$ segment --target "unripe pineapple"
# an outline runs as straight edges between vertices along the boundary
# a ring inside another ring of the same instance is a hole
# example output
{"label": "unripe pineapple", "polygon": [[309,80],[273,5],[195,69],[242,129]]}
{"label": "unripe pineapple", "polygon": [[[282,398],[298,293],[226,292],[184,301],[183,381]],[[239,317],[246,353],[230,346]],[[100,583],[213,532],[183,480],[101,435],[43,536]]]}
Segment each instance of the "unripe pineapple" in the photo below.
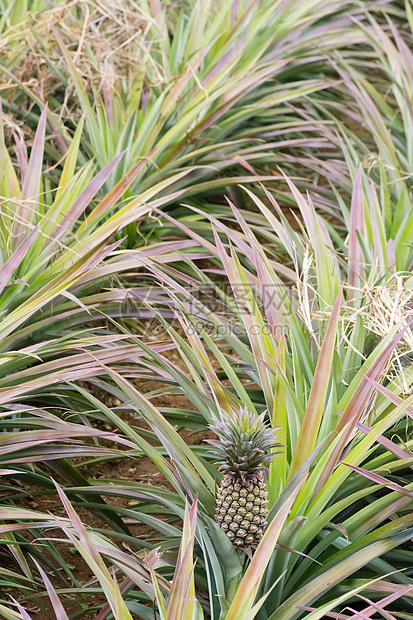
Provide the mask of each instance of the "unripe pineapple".
{"label": "unripe pineapple", "polygon": [[225,473],[217,495],[216,512],[216,520],[234,545],[244,547],[256,545],[262,537],[267,515],[267,494],[264,473],[269,470],[264,464],[269,462],[274,455],[268,452],[277,445],[274,438],[274,429],[264,423],[264,414],[256,415],[245,409],[230,414],[223,412],[220,420],[209,427],[218,435],[218,440],[208,440],[217,450],[214,450],[220,461],[219,469]]}

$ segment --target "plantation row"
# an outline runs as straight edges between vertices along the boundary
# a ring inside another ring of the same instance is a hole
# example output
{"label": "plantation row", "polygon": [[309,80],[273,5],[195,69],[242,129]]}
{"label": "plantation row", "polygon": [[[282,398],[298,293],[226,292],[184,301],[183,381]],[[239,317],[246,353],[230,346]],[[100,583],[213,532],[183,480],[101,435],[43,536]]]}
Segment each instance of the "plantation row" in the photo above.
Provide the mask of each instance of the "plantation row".
{"label": "plantation row", "polygon": [[342,620],[413,619],[413,330],[413,5],[411,0],[118,0],[0,0],[1,121],[0,126],[0,617],[9,620],[106,620]]}

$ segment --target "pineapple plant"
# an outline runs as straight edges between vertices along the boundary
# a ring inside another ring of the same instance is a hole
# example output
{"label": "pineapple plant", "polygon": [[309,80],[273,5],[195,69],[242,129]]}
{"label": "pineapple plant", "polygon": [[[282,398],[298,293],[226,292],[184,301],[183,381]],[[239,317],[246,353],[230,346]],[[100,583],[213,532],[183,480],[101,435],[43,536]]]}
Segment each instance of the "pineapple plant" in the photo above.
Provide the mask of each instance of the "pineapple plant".
{"label": "pineapple plant", "polygon": [[264,465],[269,462],[275,453],[269,451],[277,445],[274,436],[275,429],[268,426],[264,420],[264,414],[250,413],[247,408],[238,411],[234,410],[230,413],[223,412],[220,419],[211,424],[210,429],[219,437],[208,442],[215,447],[214,452],[219,459],[219,468],[224,474],[217,496],[216,507],[216,521],[234,545],[238,547],[248,547],[256,545],[262,537],[268,512],[268,506],[265,474],[269,469]]}

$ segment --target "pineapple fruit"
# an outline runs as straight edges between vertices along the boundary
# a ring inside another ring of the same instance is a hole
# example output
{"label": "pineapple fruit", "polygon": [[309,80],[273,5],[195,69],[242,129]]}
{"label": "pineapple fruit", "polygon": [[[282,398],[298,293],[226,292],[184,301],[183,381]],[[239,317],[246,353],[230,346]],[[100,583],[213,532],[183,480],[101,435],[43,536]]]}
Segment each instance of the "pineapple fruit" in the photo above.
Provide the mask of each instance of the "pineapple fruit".
{"label": "pineapple fruit", "polygon": [[220,420],[209,426],[219,439],[209,441],[220,461],[219,469],[225,474],[218,492],[216,506],[216,520],[234,545],[240,547],[256,546],[262,537],[268,513],[266,483],[263,475],[269,470],[264,464],[269,462],[275,453],[269,450],[277,445],[274,438],[274,429],[269,427],[264,421],[264,414],[259,415],[251,413],[245,408],[230,414],[223,412]]}

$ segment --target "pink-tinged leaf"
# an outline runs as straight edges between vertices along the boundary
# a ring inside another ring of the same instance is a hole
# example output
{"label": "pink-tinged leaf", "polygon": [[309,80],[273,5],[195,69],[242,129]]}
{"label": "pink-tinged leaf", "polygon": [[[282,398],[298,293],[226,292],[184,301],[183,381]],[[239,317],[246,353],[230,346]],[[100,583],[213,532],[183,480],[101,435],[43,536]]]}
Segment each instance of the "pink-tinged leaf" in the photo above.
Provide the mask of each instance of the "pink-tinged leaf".
{"label": "pink-tinged leaf", "polygon": [[355,426],[361,417],[368,403],[374,389],[374,386],[367,380],[367,376],[376,381],[379,379],[394,349],[406,331],[407,326],[398,332],[381,353],[374,361],[368,370],[365,376],[366,380],[361,382],[350,401],[339,422],[330,441],[330,445],[336,439],[337,435],[341,434],[339,441],[336,444],[317,483],[315,490],[316,495],[326,483],[330,477],[338,462],[342,453],[350,438]]}
{"label": "pink-tinged leaf", "polygon": [[77,305],[90,315],[91,313],[89,308],[79,299],[74,295],[68,291],[64,291],[61,295],[65,297],[76,304]]}
{"label": "pink-tinged leaf", "polygon": [[113,616],[122,620],[133,620],[120,593],[117,582],[111,578],[109,571],[103,559],[97,549],[92,537],[89,533],[60,486],[53,480],[59,496],[69,517],[72,527],[68,527],[65,521],[57,517],[55,519],[67,537],[74,545],[76,549],[83,557],[98,579],[105,594],[106,598],[110,605]]}
{"label": "pink-tinged leaf", "polygon": [[[124,391],[131,402],[131,406],[137,409],[158,436],[172,459],[176,460],[175,467],[180,467],[186,476],[191,476],[192,483],[196,485],[198,493],[202,493],[202,501],[204,505],[211,505],[213,498],[212,494],[215,490],[215,481],[207,469],[194,454],[174,428],[159,412],[146,397],[121,375],[113,369],[105,366],[106,370],[116,382]],[[155,451],[157,459],[160,455]]]}
{"label": "pink-tinged leaf", "polygon": [[171,590],[169,594],[166,606],[166,611],[168,620],[188,620],[192,618],[195,610],[196,601],[195,596],[195,589],[193,573],[194,569],[193,550],[195,539],[197,508],[197,498],[195,498],[190,510],[186,504],[185,512],[182,539],[180,547]]}
{"label": "pink-tinged leaf", "polygon": [[[111,545],[109,548],[98,542],[95,545],[97,552],[110,558],[110,560],[118,565],[131,570],[129,570],[129,576],[131,580],[148,594],[153,594],[151,587],[147,587],[144,580],[149,580],[150,576],[149,567],[151,562],[151,558],[147,556],[143,562],[138,556],[136,557],[127,553],[123,552]],[[171,585],[169,581],[162,577],[157,577],[166,591],[170,591]]]}
{"label": "pink-tinged leaf", "polygon": [[71,229],[109,177],[123,157],[125,152],[122,152],[101,170],[96,175],[77,199],[70,209],[65,213],[61,219],[56,225],[55,229],[50,234],[50,238],[58,241],[66,235],[67,231]]}
{"label": "pink-tinged leaf", "polygon": [[334,304],[318,359],[303,421],[300,430],[294,451],[289,473],[289,480],[295,475],[301,466],[315,448],[322,419],[327,391],[330,379],[331,369],[335,347],[336,338],[341,306],[343,288],[340,292]]}
{"label": "pink-tinged leaf", "polygon": [[269,525],[252,558],[251,562],[246,571],[239,585],[226,616],[224,620],[244,620],[252,609],[260,586],[267,567],[272,555],[280,534],[301,485],[299,485],[288,497],[276,514]]}
{"label": "pink-tinged leaf", "polygon": [[217,255],[218,253],[216,247],[211,243],[198,234],[193,231],[183,223],[175,219],[166,212],[164,212],[158,208],[154,208],[153,211],[154,211],[169,221],[175,226],[179,227],[183,232],[196,241],[202,246],[207,248],[212,254]]}
{"label": "pink-tinged leaf", "polygon": [[[348,616],[339,613],[329,612],[324,612],[324,618],[331,618],[334,620],[348,620]],[[307,606],[303,606],[299,605],[301,606],[297,606],[297,609],[305,611],[316,612],[317,612],[317,609],[312,607]]]}
{"label": "pink-tinged leaf", "polygon": [[283,175],[297,203],[306,226],[315,258],[315,267],[317,275],[318,293],[319,301],[322,305],[327,306],[332,305],[337,295],[339,287],[337,259],[334,252],[332,242],[327,230],[321,219],[317,214],[313,203],[308,193],[306,201],[301,194],[289,178],[284,173]]}
{"label": "pink-tinged leaf", "polygon": [[[102,361],[109,364],[143,355],[142,349],[133,345],[125,345],[99,351],[89,352],[79,355],[73,355],[66,358],[62,358],[18,372],[13,375],[13,380],[17,380],[15,385],[4,387],[6,381],[10,380],[10,376],[0,381],[0,400],[0,404],[9,403],[25,394],[48,385],[52,385],[57,382],[81,380],[83,372],[83,379],[106,373],[106,367],[101,364]],[[170,346],[158,348],[156,346],[153,350],[169,350]]]}
{"label": "pink-tinged leaf", "polygon": [[34,312],[50,302],[56,297],[72,286],[83,274],[92,269],[98,264],[119,245],[121,240],[109,245],[109,239],[106,238],[96,245],[92,245],[91,249],[87,249],[86,254],[65,269],[46,285],[32,295],[29,299],[7,315],[6,315],[1,323],[1,329],[3,340],[8,335],[16,330],[17,327],[26,321],[28,313],[31,316]]}
{"label": "pink-tinged leaf", "polygon": [[257,256],[256,263],[257,275],[260,285],[263,303],[270,333],[273,338],[278,341],[285,335],[285,318],[284,313],[280,312],[278,308],[283,308],[283,304],[282,293],[280,293],[281,286],[277,288],[272,279],[267,266]]}
{"label": "pink-tinged leaf", "polygon": [[[394,548],[404,540],[408,540],[408,534],[399,531],[394,537],[378,540],[370,544],[339,561],[335,562],[333,566],[309,580],[306,584],[297,590],[284,601],[278,611],[281,611],[283,620],[295,620],[295,610],[305,607],[309,601],[315,601],[326,592],[330,591],[335,586],[364,566],[368,565],[371,561],[381,556]],[[323,619],[329,606],[338,607],[350,594],[354,596],[366,587],[371,587],[380,580],[377,579],[368,584],[364,584],[345,594],[331,603],[326,603],[324,607],[316,610],[314,614],[306,616],[315,620]],[[269,620],[275,620],[277,611],[269,617]],[[410,525],[411,519],[410,515],[408,519]]]}
{"label": "pink-tinged leaf", "polygon": [[299,551],[287,546],[279,544],[276,544],[274,548],[285,552],[295,554],[300,556],[311,560],[311,562],[315,563],[321,566],[322,566],[322,563],[317,560],[316,560],[309,555]]}
{"label": "pink-tinged leaf", "polygon": [[41,114],[36,132],[21,194],[21,202],[17,207],[15,215],[16,219],[13,226],[15,237],[20,242],[19,236],[24,233],[26,228],[31,225],[34,215],[37,210],[41,183],[43,157],[45,138],[47,111],[47,104]]}
{"label": "pink-tinged leaf", "polygon": [[[379,601],[375,603],[371,601],[367,601],[372,604],[367,608],[363,610],[363,613],[366,618],[370,618],[376,611],[383,611],[385,606],[386,606],[403,596],[410,593],[410,597],[412,594],[412,585],[408,585],[404,587],[400,587],[398,591],[393,593]],[[358,620],[357,611],[356,614],[352,616],[348,617],[348,620]],[[364,596],[359,595],[360,598],[366,600]],[[395,620],[393,616],[390,617]]]}
{"label": "pink-tinged leaf", "polygon": [[60,132],[61,130],[58,123],[54,120],[48,114],[47,124],[59,149],[63,156],[68,152],[69,146],[67,140]]}
{"label": "pink-tinged leaf", "polygon": [[[29,444],[31,437],[36,441],[54,441],[65,440],[69,441],[74,440],[79,437],[97,437],[103,440],[117,442],[134,450],[137,446],[131,441],[114,433],[107,431],[102,431],[90,427],[62,421],[58,423],[53,424],[53,420],[47,420],[43,423],[50,426],[51,428],[44,429],[23,431],[21,430],[15,433],[2,433],[0,436],[0,446],[7,446],[12,449],[17,449],[21,443],[25,447]],[[57,430],[52,430],[54,426]]]}
{"label": "pink-tinged leaf", "polygon": [[9,525],[0,525],[0,534],[11,533],[18,531],[28,530],[43,527],[50,527],[50,515],[46,515],[49,517],[49,521],[41,521],[42,514],[38,513],[35,518],[37,519],[35,523],[13,523]]}
{"label": "pink-tinged leaf", "polygon": [[366,470],[362,468],[343,462],[343,464],[375,483],[375,484],[384,485],[392,491],[395,491],[403,495],[406,495],[413,499],[413,492],[405,488],[398,484],[393,482],[389,482],[386,478],[380,475],[373,471]]}
{"label": "pink-tinged leaf", "polygon": [[370,218],[373,236],[374,255],[378,262],[377,268],[379,277],[382,277],[389,266],[388,257],[386,247],[386,237],[383,220],[381,215],[380,206],[378,202],[376,192],[373,181],[370,181],[370,194],[369,198],[370,208]]}
{"label": "pink-tinged leaf", "polygon": [[[279,221],[272,212],[250,189],[243,187],[242,188],[250,197],[253,200],[274,230],[291,257],[295,256],[297,251],[296,246],[301,244],[297,236],[293,237],[295,234],[290,228],[286,222],[282,211],[279,205],[269,190],[260,182],[259,184],[266,196],[270,204],[279,217],[280,221]],[[295,280],[295,275],[292,275],[291,280]]]}
{"label": "pink-tinged leaf", "polygon": [[349,279],[349,300],[358,296],[357,290],[362,288],[365,275],[364,264],[362,252],[357,233],[363,238],[365,234],[364,198],[362,180],[362,168],[360,164],[355,180],[352,194],[348,251]]}
{"label": "pink-tinged leaf", "polygon": [[52,602],[54,614],[55,614],[56,620],[69,620],[69,618],[65,611],[61,602],[52,584],[44,570],[41,567],[34,559],[33,560],[37,566],[39,572],[45,585],[51,602]]}
{"label": "pink-tinged leaf", "polygon": [[16,151],[20,172],[21,181],[24,185],[25,178],[27,173],[28,162],[26,145],[24,141],[20,140],[19,136],[13,131],[13,135],[16,145]]}
{"label": "pink-tinged leaf", "polygon": [[[150,194],[154,195],[162,191],[162,185],[166,186],[173,183],[179,177],[185,176],[189,171],[185,171],[179,175],[176,175],[174,180],[169,179],[151,188],[142,194],[128,202],[124,207],[120,207],[106,222],[91,232],[89,237],[83,237],[79,247],[84,248],[96,243],[105,237],[109,234],[115,234],[121,228],[125,228],[129,223],[136,222],[148,213],[160,206],[174,201],[187,191],[183,189],[156,199],[152,202],[149,201]],[[142,256],[145,258],[143,251]]]}
{"label": "pink-tinged leaf", "polygon": [[96,564],[98,566],[102,565],[102,559],[91,542],[87,531],[83,523],[74,509],[60,486],[54,481],[53,481],[61,501],[66,511],[81,544]]}
{"label": "pink-tinged leaf", "polygon": [[[174,311],[174,315],[181,325],[183,329],[187,334],[189,343],[206,375],[212,393],[217,400],[219,406],[226,411],[229,412],[229,405],[224,388],[218,378],[215,372],[212,364],[204,347],[201,339],[196,331],[190,334],[188,321],[185,321],[178,313]],[[172,293],[173,299],[175,297]]]}
{"label": "pink-tinged leaf", "polygon": [[[225,233],[228,238],[242,251],[244,255],[252,260],[253,249],[240,237],[239,233],[233,230],[218,219],[200,209],[191,206],[190,209],[209,219],[214,225],[218,229]],[[247,225],[244,219],[231,201],[227,197],[227,201],[232,209],[234,214],[243,230],[248,240],[251,244],[251,234]]]}
{"label": "pink-tinged leaf", "polygon": [[[255,170],[248,162],[248,161],[241,156],[237,154],[236,158],[239,163],[249,172],[253,175],[259,176]],[[261,137],[265,137],[265,136],[261,134]]]}
{"label": "pink-tinged leaf", "polygon": [[41,114],[35,136],[27,169],[26,178],[22,188],[21,200],[27,200],[36,201],[39,195],[40,189],[43,158],[44,147],[46,126],[47,108],[47,103]]}
{"label": "pink-tinged leaf", "polygon": [[[111,611],[110,605],[107,601],[103,606],[101,610],[94,620],[105,620]],[[127,592],[134,584],[133,580],[128,577],[123,580],[123,581],[119,589],[120,593],[123,594]],[[150,577],[149,571],[146,579]],[[113,575],[114,580],[115,582],[115,575]],[[98,548],[99,551],[99,547]]]}
{"label": "pink-tinged leaf", "polygon": [[[394,404],[397,406],[401,405],[403,403],[403,399],[399,396],[390,391],[389,389],[381,384],[370,376],[366,374],[362,375],[366,380],[370,384],[379,391]],[[410,407],[406,407],[406,413],[413,419],[413,409]]]}
{"label": "pink-tinged leaf", "polygon": [[10,156],[5,144],[4,133],[3,114],[1,101],[0,97],[0,184],[4,186],[4,190],[6,194],[15,198],[20,198],[20,188],[17,176],[10,158]]}
{"label": "pink-tinged leaf", "polygon": [[261,290],[262,298],[271,335],[278,341],[283,333],[283,327],[285,323],[284,318],[277,309],[283,307],[283,301],[279,292],[281,287],[276,286],[271,276],[265,256],[259,252],[257,241],[247,223],[239,211],[231,201],[227,198],[229,204],[239,225],[247,239],[249,246],[242,241],[243,245],[247,247],[247,252],[244,251],[238,240],[238,235],[235,236],[235,240],[242,251],[253,263],[257,271],[258,280]]}
{"label": "pink-tinged leaf", "polygon": [[93,222],[98,222],[108,210],[112,208],[123,195],[133,182],[138,175],[148,164],[155,150],[156,149],[152,149],[145,160],[140,161],[127,172],[123,178],[118,181],[114,188],[109,191],[100,203],[96,206],[79,227],[78,233],[82,231],[86,227]]}
{"label": "pink-tinged leaf", "polygon": [[350,607],[347,607],[348,611],[354,612],[357,614],[357,619],[360,620],[369,620],[368,616],[364,615],[364,613],[362,612],[355,612],[355,611],[354,608]]}
{"label": "pink-tinged leaf", "polygon": [[113,593],[113,618],[119,618],[119,620],[132,620],[132,616],[129,611],[123,598],[116,577],[115,570],[113,567],[112,571]]}
{"label": "pink-tinged leaf", "polygon": [[[37,520],[33,523],[12,523],[9,525],[0,525],[0,532],[1,534],[10,532],[41,528],[46,528],[50,529],[51,523],[55,528],[55,518],[49,514],[44,514],[37,512],[33,512],[32,518]],[[126,554],[114,549],[113,552],[113,557],[119,557],[127,564],[134,565],[134,559]],[[65,523],[70,527],[70,519],[65,520],[59,517],[58,520],[60,528]],[[16,515],[5,517],[10,519],[19,518],[30,518],[26,515],[21,515],[16,513]],[[97,549],[104,552],[105,550],[97,545]],[[111,551],[111,557],[112,555],[112,549]]]}
{"label": "pink-tinged leaf", "polygon": [[[288,59],[282,59],[275,63],[271,63],[271,67],[265,67],[259,71],[255,72],[253,79],[248,78],[244,81],[240,81],[239,86],[235,88],[228,89],[226,94],[221,96],[219,104],[214,113],[210,115],[192,130],[193,135],[197,136],[202,133],[216,122],[244,96],[262,84],[272,76],[276,74],[292,60]],[[210,76],[207,76],[206,81],[204,79],[204,84],[206,84]]]}
{"label": "pink-tinged leaf", "polygon": [[[123,456],[120,452],[106,448],[95,448],[88,446],[81,446],[77,448],[72,445],[69,449],[61,445],[42,446],[41,442],[29,445],[24,456],[18,458],[16,457],[9,457],[8,462],[15,464],[33,462],[46,462],[50,460],[65,458],[87,457],[96,458],[104,456],[112,456],[116,457]],[[35,448],[33,452],[29,452],[32,445]]]}
{"label": "pink-tinged leaf", "polygon": [[240,5],[240,0],[234,0],[234,1],[231,7],[231,11],[230,28],[232,28],[235,24]]}
{"label": "pink-tinged leaf", "polygon": [[273,379],[274,369],[268,371],[267,366],[271,364],[272,360],[275,355],[273,342],[265,332],[264,323],[259,309],[254,299],[251,288],[248,281],[247,274],[244,270],[233,248],[231,246],[231,257],[228,256],[223,244],[214,228],[213,229],[214,237],[217,248],[238,305],[240,309],[243,320],[257,364],[257,369],[260,375],[261,385],[265,398],[268,409],[272,411],[273,403]]}
{"label": "pink-tinged leaf", "polygon": [[394,273],[396,269],[396,248],[395,243],[393,239],[389,239],[386,244],[388,258],[390,273]]}
{"label": "pink-tinged leaf", "polygon": [[12,597],[11,598],[11,599],[16,606],[16,607],[21,615],[23,620],[32,620],[32,619],[27,612],[21,605],[21,604]]}
{"label": "pink-tinged leaf", "polygon": [[349,543],[349,537],[348,533],[346,529],[342,524],[338,523],[338,524],[330,522],[329,527],[332,527],[330,528],[335,529],[341,533],[347,540]]}
{"label": "pink-tinged leaf", "polygon": [[33,241],[36,237],[39,230],[39,226],[36,226],[27,237],[0,268],[0,295],[20,264],[23,260]]}
{"label": "pink-tinged leaf", "polygon": [[[378,442],[382,444],[385,448],[394,454],[401,459],[405,459],[410,458],[410,454],[392,441],[381,435],[377,439]],[[355,427],[360,430],[366,434],[370,433],[372,429],[362,423],[358,422]]]}
{"label": "pink-tinged leaf", "polygon": [[162,35],[167,37],[167,41],[164,41],[165,46],[169,40],[167,28],[165,22],[164,8],[160,0],[150,0],[149,2],[151,11],[155,19],[156,25],[159,31]]}
{"label": "pink-tinged leaf", "polygon": [[[53,521],[54,517],[49,514],[43,513],[36,511],[14,507],[8,506],[0,506],[0,520],[12,520],[13,522],[12,527],[18,527],[20,526],[14,522],[20,520],[32,520]],[[1,530],[2,532],[9,530]]]}
{"label": "pink-tinged leaf", "polygon": [[288,185],[296,201],[299,208],[305,224],[312,247],[316,246],[315,245],[316,231],[314,215],[308,204],[296,187],[288,177],[283,173],[284,178]]}
{"label": "pink-tinged leaf", "polygon": [[[407,325],[395,335],[381,353],[376,358],[371,365],[364,376],[365,381],[361,381],[354,393],[344,412],[341,420],[336,430],[336,435],[347,426],[352,426],[353,420],[359,420],[365,409],[376,385],[371,382],[377,382],[381,376],[395,348],[403,337],[407,327]],[[349,432],[351,434],[352,428]]]}
{"label": "pink-tinged leaf", "polygon": [[406,586],[405,586],[388,581],[384,579],[375,580],[372,584],[369,585],[369,591],[376,592],[382,594],[386,592],[395,593],[399,593],[397,592],[403,591],[403,595],[406,595],[413,599],[413,591],[410,585],[410,592],[404,592]]}

